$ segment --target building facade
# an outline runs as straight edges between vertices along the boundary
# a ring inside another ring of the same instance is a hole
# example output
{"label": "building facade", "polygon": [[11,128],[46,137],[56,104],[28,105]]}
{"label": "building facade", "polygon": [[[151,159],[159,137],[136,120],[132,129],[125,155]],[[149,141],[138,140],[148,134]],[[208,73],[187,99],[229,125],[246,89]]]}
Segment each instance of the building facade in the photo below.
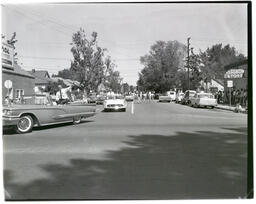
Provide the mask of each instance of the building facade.
{"label": "building facade", "polygon": [[6,43],[2,43],[2,102],[4,103],[6,97],[10,97],[8,98],[14,101],[15,100],[19,100],[24,96],[29,96],[34,95],[35,77],[30,74],[24,70],[17,64],[14,61],[14,47]]}
{"label": "building facade", "polygon": [[[247,90],[248,88],[248,60],[244,60],[234,63],[230,64],[226,66],[225,67],[226,72],[224,76],[224,85],[226,91],[228,88],[232,88],[234,90]],[[229,86],[233,85],[232,86],[232,87]]]}
{"label": "building facade", "polygon": [[48,83],[52,81],[48,72],[49,71],[39,70],[32,69],[32,71],[29,71],[29,74],[33,75],[35,78],[35,87],[34,89],[36,94],[40,94],[44,93],[46,86],[47,88]]}

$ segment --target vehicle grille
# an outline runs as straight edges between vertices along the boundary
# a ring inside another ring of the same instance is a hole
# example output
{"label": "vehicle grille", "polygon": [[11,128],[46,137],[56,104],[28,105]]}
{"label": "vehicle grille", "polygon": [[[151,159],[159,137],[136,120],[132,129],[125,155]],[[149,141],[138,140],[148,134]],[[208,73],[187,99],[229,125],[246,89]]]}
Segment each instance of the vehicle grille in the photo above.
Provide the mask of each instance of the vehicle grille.
{"label": "vehicle grille", "polygon": [[122,107],[124,105],[120,104],[109,104],[111,105],[107,105],[107,107]]}

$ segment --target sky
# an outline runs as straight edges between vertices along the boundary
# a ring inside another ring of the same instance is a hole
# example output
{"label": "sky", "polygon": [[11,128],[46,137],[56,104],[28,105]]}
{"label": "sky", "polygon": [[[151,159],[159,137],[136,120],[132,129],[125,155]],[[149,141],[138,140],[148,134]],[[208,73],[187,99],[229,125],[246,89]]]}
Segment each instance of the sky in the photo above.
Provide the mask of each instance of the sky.
{"label": "sky", "polygon": [[6,4],[2,5],[2,34],[10,38],[13,32],[16,32],[16,49],[18,53],[18,63],[26,70],[36,69],[37,70],[47,70],[51,74],[55,74],[59,71],[70,67],[70,63],[72,59],[71,48],[72,35],[82,27],[89,37],[94,30],[98,33],[98,45],[107,49],[106,55],[111,56],[117,66],[116,68],[120,73],[123,81],[135,86],[138,79],[138,74],[143,67],[139,60],[141,56],[148,54],[150,47],[158,40],[170,41],[177,40],[182,43],[186,44],[188,36],[191,38],[190,42],[195,52],[203,51],[208,47],[218,43],[229,44],[235,47],[238,52],[247,56],[247,9],[246,4],[238,4],[202,3],[198,4],[186,3],[173,4],[168,3],[150,4],[151,3],[135,4],[47,4],[40,4]]}

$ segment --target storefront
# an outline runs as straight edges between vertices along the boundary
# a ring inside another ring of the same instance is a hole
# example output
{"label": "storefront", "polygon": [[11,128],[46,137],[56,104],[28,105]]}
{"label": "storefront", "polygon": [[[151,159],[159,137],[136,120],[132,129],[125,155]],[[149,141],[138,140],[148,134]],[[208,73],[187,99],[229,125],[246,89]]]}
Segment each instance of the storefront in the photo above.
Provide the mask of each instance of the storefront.
{"label": "storefront", "polygon": [[13,46],[6,43],[2,43],[2,102],[4,103],[6,96],[7,96],[12,100],[19,100],[24,96],[28,96],[34,95],[35,79],[36,78],[24,70],[18,65],[14,62],[14,48]]}
{"label": "storefront", "polygon": [[224,82],[225,90],[227,90],[230,88],[232,88],[234,90],[247,90],[248,88],[248,60],[244,60],[234,63],[230,64],[226,66],[225,67],[226,72],[224,76]]}
{"label": "storefront", "polygon": [[226,66],[225,69],[226,71],[224,75],[224,79],[225,99],[226,103],[230,104],[231,105],[241,105],[247,108],[248,102],[248,60],[244,60]]}

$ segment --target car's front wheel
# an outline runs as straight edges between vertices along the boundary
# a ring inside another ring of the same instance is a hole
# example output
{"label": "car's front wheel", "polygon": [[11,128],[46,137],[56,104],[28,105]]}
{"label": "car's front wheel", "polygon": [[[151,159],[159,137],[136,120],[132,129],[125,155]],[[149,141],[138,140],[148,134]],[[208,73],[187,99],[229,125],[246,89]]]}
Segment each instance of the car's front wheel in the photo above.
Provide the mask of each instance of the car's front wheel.
{"label": "car's front wheel", "polygon": [[81,118],[82,120],[81,116],[75,116],[73,119],[73,124],[77,124],[81,123]]}
{"label": "car's front wheel", "polygon": [[24,115],[22,116],[21,116],[17,124],[17,132],[20,133],[26,133],[31,131],[33,127],[34,123],[33,118],[29,115]]}

